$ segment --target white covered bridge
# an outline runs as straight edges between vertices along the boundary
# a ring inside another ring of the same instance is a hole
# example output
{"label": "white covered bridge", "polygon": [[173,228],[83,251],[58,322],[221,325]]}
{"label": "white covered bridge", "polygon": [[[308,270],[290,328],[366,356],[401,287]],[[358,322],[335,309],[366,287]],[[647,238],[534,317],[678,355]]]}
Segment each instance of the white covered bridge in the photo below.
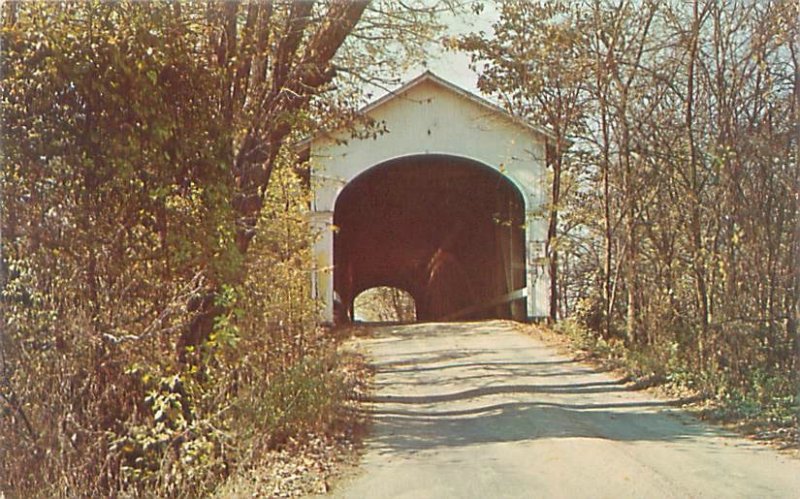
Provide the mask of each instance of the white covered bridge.
{"label": "white covered bridge", "polygon": [[547,152],[552,136],[547,130],[519,120],[489,102],[427,72],[363,109],[364,114],[385,126],[387,132],[369,139],[353,139],[347,130],[323,132],[303,142],[311,161],[313,197],[313,226],[321,235],[315,246],[314,293],[324,302],[323,319],[332,322],[335,316],[335,296],[343,310],[351,310],[356,295],[376,286],[391,286],[407,291],[414,299],[419,320],[446,320],[488,318],[513,318],[519,320],[548,316],[549,282],[545,254],[548,197]]}

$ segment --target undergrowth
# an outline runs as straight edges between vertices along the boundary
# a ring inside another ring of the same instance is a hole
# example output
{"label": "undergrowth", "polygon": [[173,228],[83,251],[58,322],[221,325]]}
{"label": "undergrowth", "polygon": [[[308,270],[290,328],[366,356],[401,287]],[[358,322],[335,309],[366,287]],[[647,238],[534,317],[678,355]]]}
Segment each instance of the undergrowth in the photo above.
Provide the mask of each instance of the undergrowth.
{"label": "undergrowth", "polygon": [[705,365],[697,365],[677,341],[634,348],[617,338],[608,339],[573,320],[568,319],[556,324],[553,329],[568,339],[572,347],[581,351],[586,358],[598,361],[608,368],[622,371],[639,387],[660,386],[673,395],[701,401],[697,407],[702,417],[737,425],[749,433],[779,436],[786,446],[800,446],[800,433],[797,426],[800,421],[800,386],[791,372],[781,372],[757,365],[734,372],[722,359],[707,359]]}
{"label": "undergrowth", "polygon": [[226,312],[217,317],[210,334],[177,356],[180,342],[194,317],[189,305],[209,288],[210,271],[168,279],[146,264],[117,265],[105,273],[116,278],[116,286],[98,286],[91,297],[77,292],[70,279],[81,266],[54,252],[21,255],[11,261],[13,271],[0,296],[0,497],[203,497],[213,493],[232,478],[264,467],[274,453],[298,443],[341,433],[353,389],[335,335],[317,325],[318,305],[312,298],[308,276],[310,265],[310,232],[301,182],[288,170],[280,170],[268,195],[258,234],[252,243],[247,261],[227,263],[244,266],[245,279],[222,287],[214,304]]}

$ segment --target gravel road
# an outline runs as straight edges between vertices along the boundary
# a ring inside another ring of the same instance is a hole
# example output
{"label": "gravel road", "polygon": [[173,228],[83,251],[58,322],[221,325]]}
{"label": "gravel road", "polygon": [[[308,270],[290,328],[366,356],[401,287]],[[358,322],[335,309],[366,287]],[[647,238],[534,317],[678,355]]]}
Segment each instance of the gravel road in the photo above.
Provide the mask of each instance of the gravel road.
{"label": "gravel road", "polygon": [[632,390],[619,380],[579,362],[502,321],[474,323],[426,324],[377,327],[371,337],[358,340],[376,367],[375,390],[369,408],[375,416],[360,468],[333,488],[331,496],[352,498],[637,497],[800,497],[800,460],[699,422],[671,404],[642,391]]}

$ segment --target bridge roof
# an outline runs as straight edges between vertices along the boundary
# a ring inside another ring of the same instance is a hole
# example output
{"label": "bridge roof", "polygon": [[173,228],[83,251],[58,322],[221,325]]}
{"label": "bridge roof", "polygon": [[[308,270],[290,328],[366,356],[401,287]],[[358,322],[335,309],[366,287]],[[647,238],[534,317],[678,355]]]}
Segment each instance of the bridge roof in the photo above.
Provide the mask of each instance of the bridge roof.
{"label": "bridge roof", "polygon": [[[359,114],[366,115],[394,100],[400,98],[409,91],[416,87],[425,83],[432,83],[462,97],[494,114],[502,117],[528,132],[548,140],[556,140],[553,132],[545,127],[531,123],[509,112],[497,105],[444,79],[428,70],[411,80],[407,82],[397,89],[368,104],[359,110]],[[305,138],[296,144],[296,148],[301,151],[308,149],[313,141],[319,137],[339,130],[322,130]]]}

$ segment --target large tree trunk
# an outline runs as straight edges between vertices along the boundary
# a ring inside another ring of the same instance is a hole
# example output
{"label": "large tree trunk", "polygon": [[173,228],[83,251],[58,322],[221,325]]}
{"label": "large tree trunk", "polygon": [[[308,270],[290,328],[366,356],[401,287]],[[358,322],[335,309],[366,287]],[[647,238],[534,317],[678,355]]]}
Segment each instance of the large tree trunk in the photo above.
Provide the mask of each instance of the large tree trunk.
{"label": "large tree trunk", "polygon": [[[276,160],[286,139],[293,130],[293,121],[299,112],[306,108],[313,97],[335,77],[335,71],[331,62],[336,53],[360,19],[367,5],[368,1],[332,2],[325,18],[314,32],[308,35],[304,50],[299,51],[308,30],[313,2],[295,2],[290,9],[287,32],[279,44],[270,75],[271,85],[254,98],[257,103],[250,126],[233,161],[232,170],[236,187],[231,203],[237,217],[236,244],[239,253],[245,255],[254,236],[266,191]],[[215,300],[222,284],[235,285],[239,282],[214,283],[206,293],[189,304],[189,310],[194,313],[194,317],[179,343],[179,357],[185,358],[185,347],[202,342],[212,331],[216,318],[226,311]],[[223,5],[225,20],[223,24],[227,34],[218,46],[218,62],[222,63],[236,57],[236,23],[231,21],[237,15],[238,3]],[[246,80],[250,78],[249,71],[236,71],[231,84],[226,86],[223,105],[226,110],[244,102],[240,92]],[[271,8],[264,8],[260,14],[266,21],[257,22],[254,14],[248,13],[248,28],[269,29],[268,16],[272,15]],[[244,33],[260,43],[266,39],[263,33]],[[256,54],[256,64],[263,64],[260,54]],[[241,280],[244,276],[240,272],[235,279]],[[227,116],[234,116],[232,111]]]}

